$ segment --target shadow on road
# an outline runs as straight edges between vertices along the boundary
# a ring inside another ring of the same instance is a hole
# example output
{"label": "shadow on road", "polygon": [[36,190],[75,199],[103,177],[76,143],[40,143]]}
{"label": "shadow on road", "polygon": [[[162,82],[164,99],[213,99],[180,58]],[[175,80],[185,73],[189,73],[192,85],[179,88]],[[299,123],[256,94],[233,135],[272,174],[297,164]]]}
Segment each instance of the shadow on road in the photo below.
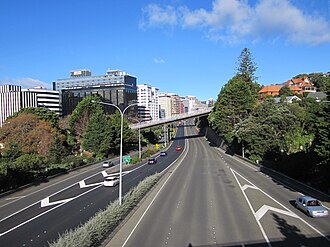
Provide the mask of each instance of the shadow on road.
{"label": "shadow on road", "polygon": [[[310,237],[304,236],[296,226],[290,225],[283,219],[276,215],[275,219],[278,225],[278,229],[280,230],[284,237],[280,239],[270,239],[270,246],[275,247],[300,247],[306,246],[329,247],[329,242],[323,237]],[[243,247],[241,246],[248,247],[270,247],[264,240],[258,240],[254,241],[237,242],[229,243],[208,244],[202,245],[197,245],[190,243],[185,247]],[[329,234],[327,237],[330,238]]]}

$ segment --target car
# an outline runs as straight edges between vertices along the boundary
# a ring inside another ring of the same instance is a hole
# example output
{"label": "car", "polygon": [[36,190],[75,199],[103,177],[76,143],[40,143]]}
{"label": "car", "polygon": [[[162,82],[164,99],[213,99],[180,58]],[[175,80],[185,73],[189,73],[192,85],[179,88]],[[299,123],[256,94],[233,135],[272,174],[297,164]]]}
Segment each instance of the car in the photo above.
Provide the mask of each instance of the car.
{"label": "car", "polygon": [[112,161],[104,161],[102,166],[104,167],[102,168],[107,168],[114,165]]}
{"label": "car", "polygon": [[306,213],[308,216],[313,217],[327,217],[328,215],[328,211],[321,203],[321,202],[316,199],[309,196],[299,196],[295,201],[295,206],[299,209]]}
{"label": "car", "polygon": [[177,151],[181,151],[182,149],[182,147],[181,146],[177,146],[176,149]]}
{"label": "car", "polygon": [[153,164],[157,163],[157,159],[153,157],[152,157],[148,159],[148,164]]}
{"label": "car", "polygon": [[166,151],[162,151],[161,153],[160,151],[160,156],[166,156],[167,154],[167,152]]}
{"label": "car", "polygon": [[108,187],[112,187],[117,185],[118,183],[119,185],[119,178],[115,176],[107,176],[109,177],[105,177],[103,185]]}

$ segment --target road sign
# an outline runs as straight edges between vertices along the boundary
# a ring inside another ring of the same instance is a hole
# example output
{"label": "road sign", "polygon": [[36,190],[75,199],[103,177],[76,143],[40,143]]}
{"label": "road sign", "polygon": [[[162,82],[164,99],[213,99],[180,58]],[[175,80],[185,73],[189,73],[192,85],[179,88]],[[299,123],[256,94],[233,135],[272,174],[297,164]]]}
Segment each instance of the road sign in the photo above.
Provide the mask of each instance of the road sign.
{"label": "road sign", "polygon": [[131,158],[128,154],[127,156],[123,156],[123,161],[124,163],[128,163],[129,164],[131,160]]}

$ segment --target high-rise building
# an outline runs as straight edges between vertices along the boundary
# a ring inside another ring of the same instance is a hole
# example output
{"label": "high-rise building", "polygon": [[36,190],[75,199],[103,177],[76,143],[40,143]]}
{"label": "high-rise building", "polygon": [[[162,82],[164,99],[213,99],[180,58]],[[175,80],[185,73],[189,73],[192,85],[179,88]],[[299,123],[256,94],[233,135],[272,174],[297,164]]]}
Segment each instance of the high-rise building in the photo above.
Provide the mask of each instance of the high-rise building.
{"label": "high-rise building", "polygon": [[0,86],[0,128],[4,124],[7,117],[11,116],[16,112],[18,112],[21,108],[21,86],[11,85],[3,85],[5,86]]}
{"label": "high-rise building", "polygon": [[[27,105],[35,107],[44,107],[49,110],[53,111],[59,115],[61,115],[61,111],[60,100],[59,92],[54,90],[49,90],[45,88],[41,87],[33,87],[35,88],[26,89],[22,89],[22,95],[25,97],[22,97],[22,101],[23,105]],[[36,101],[32,98],[36,97]],[[32,102],[36,102],[36,104],[34,103]]]}
{"label": "high-rise building", "polygon": [[138,90],[137,91],[138,104],[139,118],[143,121],[148,121],[152,120],[154,121],[159,120],[159,100],[158,93],[159,89],[146,84],[139,84],[141,85],[137,85]]}
{"label": "high-rise building", "polygon": [[64,79],[59,79],[53,82],[53,90],[71,89],[78,88],[93,86],[98,85],[122,85],[120,84],[130,85],[136,88],[136,78],[130,75],[126,72],[118,70],[107,70],[105,75],[96,76],[92,76],[91,70],[76,70],[70,71],[70,78]]}
{"label": "high-rise building", "polygon": [[170,94],[166,93],[160,93],[159,96],[159,101],[160,113],[161,118],[168,118],[172,116],[172,98]]}
{"label": "high-rise building", "polygon": [[[62,112],[63,116],[71,114],[78,104],[84,97],[95,94],[100,96],[103,102],[114,104],[123,109],[124,108],[133,102],[137,100],[137,94],[136,77],[132,76],[125,72],[118,70],[107,70],[106,75],[96,76],[92,76],[90,70],[75,70],[70,72],[71,77],[66,79],[60,79],[53,82],[53,88],[54,88],[60,91],[61,97]],[[105,106],[105,112],[114,112],[115,109]]]}
{"label": "high-rise building", "polygon": [[30,89],[22,89],[21,86],[13,85],[5,85],[0,87],[0,125],[1,127],[8,117],[19,111],[24,108],[31,107],[44,107],[57,113],[60,114],[59,93],[53,90],[48,90],[41,87]]}

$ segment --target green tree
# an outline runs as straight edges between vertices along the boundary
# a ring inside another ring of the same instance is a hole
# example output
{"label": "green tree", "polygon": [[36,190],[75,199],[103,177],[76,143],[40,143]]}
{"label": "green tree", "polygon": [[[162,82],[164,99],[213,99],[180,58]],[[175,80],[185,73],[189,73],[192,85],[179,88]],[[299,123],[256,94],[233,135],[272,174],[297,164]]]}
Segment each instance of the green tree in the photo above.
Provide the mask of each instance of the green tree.
{"label": "green tree", "polygon": [[68,122],[69,127],[70,129],[70,133],[72,133],[76,138],[77,144],[81,153],[83,149],[81,145],[83,136],[85,132],[86,127],[90,118],[93,113],[94,112],[103,111],[101,104],[97,104],[100,100],[99,96],[95,95],[94,95],[83,98],[82,100],[77,106],[73,112]]}
{"label": "green tree", "polygon": [[228,83],[222,88],[214,107],[213,111],[210,115],[208,119],[210,124],[216,131],[220,136],[225,137],[227,141],[231,141],[232,132],[234,125],[248,117],[249,113],[253,110],[257,103],[257,98],[252,92],[250,85],[246,81],[246,76],[238,74],[228,81]]}
{"label": "green tree", "polygon": [[94,153],[101,153],[106,154],[109,148],[105,149],[103,144],[107,138],[107,130],[109,123],[104,113],[104,112],[100,111],[100,110],[94,113],[93,113],[87,124],[83,138],[83,142],[82,145],[84,149]]}
{"label": "green tree", "polygon": [[23,154],[14,161],[16,162],[14,162],[16,170],[27,172],[40,172],[44,170],[46,166],[44,161],[46,157],[34,154]]}
{"label": "green tree", "polygon": [[53,111],[49,110],[44,107],[31,107],[27,108],[24,108],[19,111],[12,116],[12,118],[18,117],[17,116],[22,113],[28,114],[32,114],[36,115],[39,119],[44,120],[50,123],[53,128],[58,128],[58,124],[59,118],[58,114],[57,114]]}
{"label": "green tree", "polygon": [[281,153],[281,151],[288,152],[289,148],[286,144],[286,135],[293,136],[293,132],[299,124],[299,122],[294,114],[292,113],[287,105],[276,105],[273,99],[269,98],[262,102],[247,119],[236,125],[234,131],[236,139],[244,141],[247,156],[253,159],[261,160],[265,158],[272,159],[276,159]]}
{"label": "green tree", "polygon": [[255,75],[255,73],[257,69],[256,63],[255,63],[251,53],[249,49],[248,48],[244,48],[241,53],[238,59],[237,74],[243,75],[246,79],[247,78],[253,82],[257,80],[257,78]]}
{"label": "green tree", "polygon": [[286,85],[282,87],[279,91],[279,96],[283,97],[292,96],[294,95],[294,93],[290,88],[290,87]]}

